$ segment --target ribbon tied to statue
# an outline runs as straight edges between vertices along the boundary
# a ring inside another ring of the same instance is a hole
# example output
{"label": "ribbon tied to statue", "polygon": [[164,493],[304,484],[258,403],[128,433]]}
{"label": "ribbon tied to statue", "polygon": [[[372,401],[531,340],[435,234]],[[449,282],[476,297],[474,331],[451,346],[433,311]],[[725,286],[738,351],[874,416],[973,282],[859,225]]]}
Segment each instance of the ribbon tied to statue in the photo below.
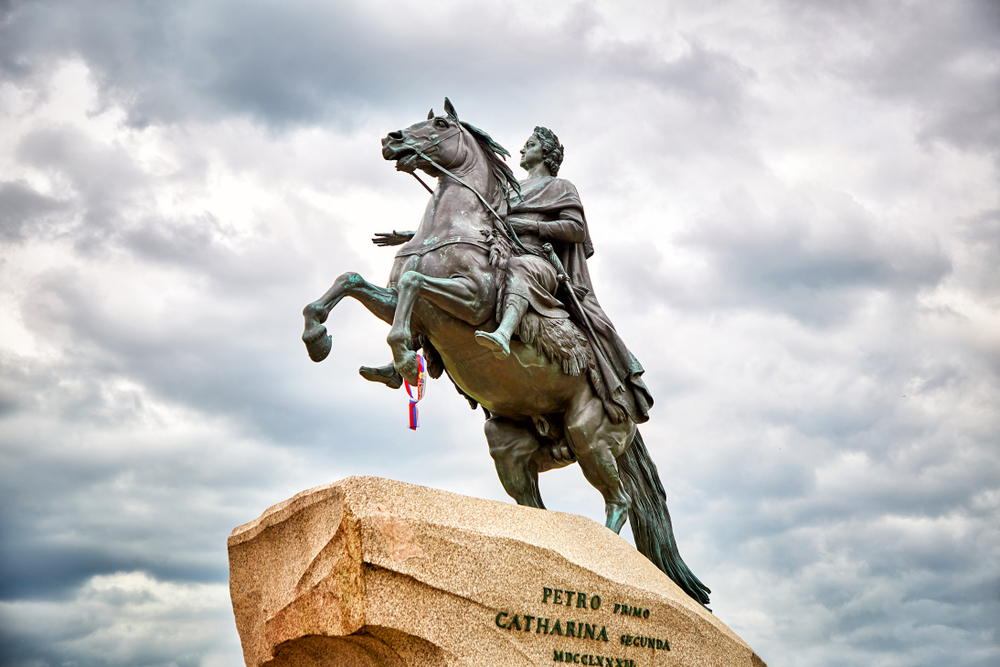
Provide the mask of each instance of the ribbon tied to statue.
{"label": "ribbon tied to statue", "polygon": [[417,404],[424,396],[426,385],[425,361],[421,354],[417,353],[418,369],[418,377],[416,386],[412,386],[404,378],[404,385],[409,398],[409,429],[416,430],[419,425],[419,416]]}

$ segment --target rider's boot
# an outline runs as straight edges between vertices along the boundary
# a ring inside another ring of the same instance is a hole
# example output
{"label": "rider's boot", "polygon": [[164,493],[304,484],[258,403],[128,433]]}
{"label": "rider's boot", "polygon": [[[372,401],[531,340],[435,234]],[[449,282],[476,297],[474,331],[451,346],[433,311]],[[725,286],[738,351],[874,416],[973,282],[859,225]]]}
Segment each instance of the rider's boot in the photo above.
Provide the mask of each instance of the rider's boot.
{"label": "rider's boot", "polygon": [[516,330],[522,318],[527,311],[528,301],[522,297],[512,294],[507,296],[507,301],[502,319],[498,328],[493,333],[481,330],[475,333],[476,342],[492,350],[497,359],[506,359],[510,353],[509,345],[511,337]]}
{"label": "rider's boot", "polygon": [[396,370],[394,364],[390,363],[381,367],[372,367],[362,366],[359,370],[359,374],[365,379],[374,382],[378,382],[384,384],[392,389],[398,389],[402,384],[403,378]]}

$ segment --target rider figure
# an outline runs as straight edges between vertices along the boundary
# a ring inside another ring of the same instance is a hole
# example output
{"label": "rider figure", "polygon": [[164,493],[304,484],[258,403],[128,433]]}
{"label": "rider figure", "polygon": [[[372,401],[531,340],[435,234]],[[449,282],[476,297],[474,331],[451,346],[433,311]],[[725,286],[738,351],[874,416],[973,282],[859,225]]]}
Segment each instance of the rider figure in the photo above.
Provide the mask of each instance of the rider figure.
{"label": "rider figure", "polygon": [[507,221],[524,246],[537,254],[523,254],[509,259],[502,301],[497,308],[499,327],[493,332],[482,330],[476,332],[475,337],[478,343],[492,350],[497,358],[504,359],[508,357],[511,336],[518,331],[519,324],[529,307],[544,317],[560,319],[568,318],[569,314],[555,295],[558,287],[557,272],[541,250],[542,243],[549,242],[559,246],[589,242],[581,205],[575,187],[567,181],[555,178],[563,158],[564,149],[553,131],[537,126],[520,151],[520,166],[528,172],[528,178],[521,182],[521,195],[513,194]]}
{"label": "rider figure", "polygon": [[[624,414],[611,415],[616,422],[626,415],[637,424],[648,420],[647,412],[653,401],[641,378],[643,368],[621,339],[595,297],[586,261],[594,253],[581,200],[575,187],[567,180],[556,178],[565,151],[553,131],[537,126],[521,151],[520,166],[528,171],[528,178],[521,182],[520,196],[514,195],[511,201],[507,221],[529,253],[511,257],[508,264],[502,302],[502,308],[498,307],[499,328],[492,332],[482,330],[475,333],[477,342],[491,349],[498,358],[506,358],[510,352],[510,339],[529,307],[545,318],[572,318],[578,327],[593,332],[595,359],[609,395],[601,397],[617,405]],[[556,296],[559,284],[557,271],[540,247],[547,243],[552,245],[579,297],[580,312],[567,313],[567,306],[573,300],[560,301]]]}

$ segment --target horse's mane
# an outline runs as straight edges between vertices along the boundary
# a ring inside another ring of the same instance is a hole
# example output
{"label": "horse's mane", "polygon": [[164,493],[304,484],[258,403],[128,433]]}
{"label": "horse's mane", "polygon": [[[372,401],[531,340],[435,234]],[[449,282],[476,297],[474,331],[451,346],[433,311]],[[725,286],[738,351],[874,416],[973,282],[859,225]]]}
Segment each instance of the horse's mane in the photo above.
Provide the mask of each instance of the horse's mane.
{"label": "horse's mane", "polygon": [[459,121],[464,128],[469,131],[482,149],[491,171],[499,186],[502,198],[501,206],[509,199],[511,190],[520,196],[520,185],[509,166],[504,161],[502,156],[510,156],[509,152],[499,144],[486,132],[464,121]]}
{"label": "horse's mane", "polygon": [[510,195],[512,191],[520,196],[520,185],[509,166],[503,160],[503,156],[510,156],[509,152],[491,138],[488,133],[464,121],[460,121],[454,108],[449,99],[445,97],[445,111],[451,120],[459,123],[477,142],[496,182],[499,198],[498,206],[500,219],[492,222],[492,229],[488,235],[488,242],[490,249],[490,263],[497,270],[497,309],[503,302],[505,279],[509,258],[513,255],[521,255],[529,252],[505,219],[509,206]]}

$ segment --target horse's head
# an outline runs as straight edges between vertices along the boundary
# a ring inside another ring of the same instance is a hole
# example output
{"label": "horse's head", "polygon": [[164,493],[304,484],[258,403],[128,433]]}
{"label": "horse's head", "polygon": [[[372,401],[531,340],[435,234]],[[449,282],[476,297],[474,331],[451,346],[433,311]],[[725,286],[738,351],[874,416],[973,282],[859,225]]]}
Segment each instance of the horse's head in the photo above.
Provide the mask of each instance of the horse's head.
{"label": "horse's head", "polygon": [[445,98],[445,115],[435,116],[433,110],[429,112],[427,120],[411,125],[405,129],[389,133],[382,141],[382,154],[385,159],[396,161],[396,169],[410,173],[419,168],[435,178],[440,175],[434,164],[440,165],[449,170],[459,169],[466,161],[475,155],[475,141],[469,134],[469,130],[459,121],[453,105]]}

